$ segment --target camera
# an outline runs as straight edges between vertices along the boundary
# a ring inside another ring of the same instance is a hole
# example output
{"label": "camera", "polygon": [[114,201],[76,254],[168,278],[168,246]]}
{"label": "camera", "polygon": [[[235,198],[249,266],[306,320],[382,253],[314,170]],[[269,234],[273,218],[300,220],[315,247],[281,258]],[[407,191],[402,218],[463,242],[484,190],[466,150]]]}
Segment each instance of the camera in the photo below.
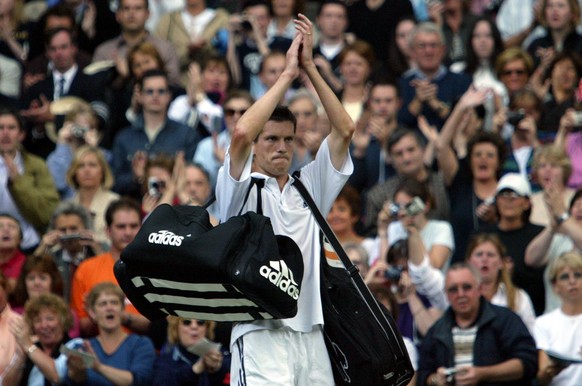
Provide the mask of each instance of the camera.
{"label": "camera", "polygon": [[384,272],[384,277],[392,282],[396,283],[400,280],[402,272],[403,272],[404,268],[400,266],[391,266]]}
{"label": "camera", "polygon": [[525,118],[525,113],[523,109],[521,109],[517,111],[510,111],[506,113],[506,118],[507,122],[513,126],[517,126],[519,122]]}
{"label": "camera", "polygon": [[252,31],[253,29],[251,22],[246,18],[243,18],[241,24],[241,26],[242,30],[247,31]]}
{"label": "camera", "polygon": [[89,128],[85,126],[77,125],[73,125],[71,129],[71,136],[77,139],[83,139],[85,135],[89,130]]}
{"label": "camera", "polygon": [[81,235],[79,233],[75,233],[73,234],[68,234],[66,235],[60,236],[59,240],[62,242],[68,241],[79,240],[81,239]]}
{"label": "camera", "polygon": [[[405,211],[406,211],[406,215],[410,216],[414,216],[424,211],[425,207],[424,203],[420,197],[416,196],[411,202],[404,207]],[[390,216],[393,218],[397,218],[401,207],[395,203],[391,203],[389,207]]]}
{"label": "camera", "polygon": [[165,188],[165,182],[158,179],[159,178],[153,177],[149,177],[148,180],[148,192],[150,196],[157,197],[161,196],[161,189]]}
{"label": "camera", "polygon": [[450,367],[452,368],[446,368],[444,371],[446,377],[451,376],[457,373],[458,371],[459,370],[454,367]]}

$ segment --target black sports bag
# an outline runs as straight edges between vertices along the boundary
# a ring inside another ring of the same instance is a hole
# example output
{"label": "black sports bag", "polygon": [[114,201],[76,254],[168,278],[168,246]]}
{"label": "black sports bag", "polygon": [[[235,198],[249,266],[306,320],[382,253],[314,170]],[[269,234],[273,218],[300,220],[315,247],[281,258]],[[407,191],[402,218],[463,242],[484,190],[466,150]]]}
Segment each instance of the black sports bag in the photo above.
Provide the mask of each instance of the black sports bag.
{"label": "black sports bag", "polygon": [[325,342],[332,366],[336,385],[399,386],[408,384],[414,373],[409,357],[400,333],[394,320],[388,311],[376,301],[361,277],[358,268],[352,263],[299,177],[299,173],[295,173],[293,183],[311,210],[322,232],[321,281],[321,292],[324,322],[323,330]]}
{"label": "black sports bag", "polygon": [[208,212],[203,207],[161,205],[154,210],[146,220],[132,243],[126,247],[114,269],[117,280],[131,302],[147,318],[153,320],[172,315],[205,320],[226,321],[245,321],[263,319],[281,319],[295,316],[303,274],[303,260],[300,250],[293,240],[288,237],[274,234],[269,218],[250,212],[234,217],[215,227],[210,224]]}

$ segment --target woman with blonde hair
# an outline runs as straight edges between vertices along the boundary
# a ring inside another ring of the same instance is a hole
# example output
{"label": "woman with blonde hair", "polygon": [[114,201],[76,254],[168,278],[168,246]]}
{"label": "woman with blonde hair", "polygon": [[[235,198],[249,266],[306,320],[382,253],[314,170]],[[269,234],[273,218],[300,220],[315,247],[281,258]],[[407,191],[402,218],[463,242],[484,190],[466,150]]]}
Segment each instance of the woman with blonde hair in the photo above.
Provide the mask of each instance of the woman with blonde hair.
{"label": "woman with blonde hair", "polygon": [[224,355],[220,349],[212,349],[201,355],[196,349],[204,339],[213,340],[216,322],[191,319],[173,316],[168,316],[168,346],[161,352],[154,365],[154,385],[162,384],[166,386],[191,385],[217,386],[227,384],[230,365],[229,357]]}
{"label": "woman with blonde hair", "polygon": [[466,261],[478,270],[482,276],[481,289],[482,295],[493,304],[506,307],[510,309],[521,317],[523,321],[531,333],[535,320],[535,314],[531,300],[525,291],[515,286],[511,278],[510,263],[506,258],[506,252],[505,247],[500,240],[495,234],[482,233],[473,236],[467,248]]}
{"label": "woman with blonde hair", "polygon": [[582,325],[582,256],[577,252],[568,252],[557,257],[552,263],[549,270],[549,274],[553,290],[562,302],[560,307],[536,319],[533,333],[538,350],[539,360],[537,379],[540,385],[560,386],[565,385],[582,385],[582,366],[565,364],[551,359],[548,354],[550,350],[558,354],[579,359]]}
{"label": "woman with blonde hair", "polygon": [[570,159],[563,149],[553,145],[546,145],[537,149],[534,156],[533,164],[534,176],[543,191],[531,195],[532,212],[530,216],[530,221],[536,224],[546,226],[550,225],[550,220],[551,214],[546,204],[547,196],[549,195],[561,197],[565,208],[569,205],[575,193],[575,190],[567,186],[568,181],[572,172],[572,164]]}
{"label": "woman with blonde hair", "polygon": [[90,146],[82,146],[76,153],[67,174],[66,178],[69,185],[74,187],[75,193],[71,199],[72,202],[79,204],[86,208],[91,214],[93,218],[96,237],[98,241],[107,245],[110,244],[105,232],[105,220],[104,216],[106,209],[111,202],[119,199],[119,195],[110,190],[114,181],[112,173],[102,151],[98,148]]}

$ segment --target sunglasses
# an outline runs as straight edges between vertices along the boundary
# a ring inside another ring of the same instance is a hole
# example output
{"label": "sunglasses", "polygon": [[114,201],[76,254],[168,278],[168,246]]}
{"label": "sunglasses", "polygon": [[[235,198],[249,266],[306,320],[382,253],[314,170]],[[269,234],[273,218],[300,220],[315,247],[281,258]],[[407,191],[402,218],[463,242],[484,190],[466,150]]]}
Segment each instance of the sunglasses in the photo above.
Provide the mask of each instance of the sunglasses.
{"label": "sunglasses", "polygon": [[225,116],[231,117],[235,115],[237,112],[239,115],[243,115],[247,110],[248,109],[237,109],[225,108],[224,111]]}
{"label": "sunglasses", "polygon": [[199,326],[203,326],[205,325],[205,321],[203,320],[197,320],[185,319],[181,321],[181,324],[184,326],[189,326],[194,322]]}
{"label": "sunglasses", "polygon": [[160,95],[164,95],[168,93],[170,91],[166,88],[162,88],[156,89],[148,88],[143,90],[144,94],[151,96],[155,94],[156,93]]}
{"label": "sunglasses", "polygon": [[462,288],[463,293],[464,292],[468,292],[472,290],[473,289],[473,285],[468,283],[458,285],[450,287],[446,290],[448,294],[455,295],[459,293]]}
{"label": "sunglasses", "polygon": [[502,75],[507,76],[514,74],[519,75],[523,75],[527,72],[525,70],[521,69],[517,69],[515,70],[504,70],[502,73]]}

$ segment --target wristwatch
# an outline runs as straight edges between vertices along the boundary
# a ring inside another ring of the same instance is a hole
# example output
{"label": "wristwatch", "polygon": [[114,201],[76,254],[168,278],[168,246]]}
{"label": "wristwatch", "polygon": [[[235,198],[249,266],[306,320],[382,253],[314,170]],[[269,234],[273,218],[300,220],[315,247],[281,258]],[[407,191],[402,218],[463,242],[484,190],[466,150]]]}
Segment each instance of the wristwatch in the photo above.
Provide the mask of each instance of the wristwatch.
{"label": "wristwatch", "polygon": [[565,212],[560,215],[560,216],[556,218],[556,222],[558,226],[562,224],[564,222],[569,219],[570,215],[567,213],[569,212]]}

